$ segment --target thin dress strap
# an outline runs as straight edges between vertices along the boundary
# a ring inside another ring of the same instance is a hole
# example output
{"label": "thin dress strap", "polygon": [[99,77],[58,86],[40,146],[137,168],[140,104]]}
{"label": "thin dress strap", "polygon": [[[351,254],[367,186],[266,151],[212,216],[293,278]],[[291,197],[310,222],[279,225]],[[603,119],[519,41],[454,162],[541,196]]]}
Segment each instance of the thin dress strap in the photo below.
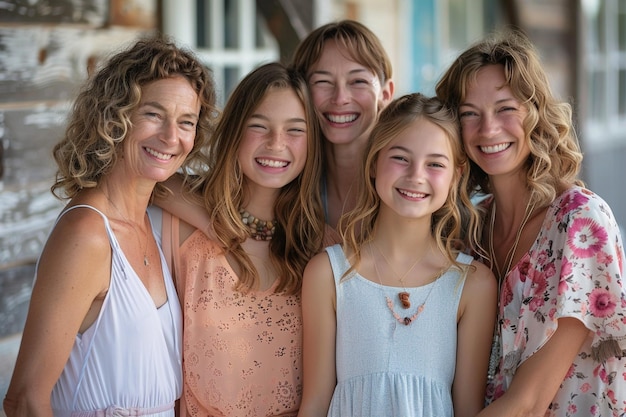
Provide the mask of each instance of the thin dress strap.
{"label": "thin dress strap", "polygon": [[[61,217],[70,211],[77,208],[88,208],[98,213],[103,219],[109,240],[112,247],[118,247],[118,243],[113,234],[108,218],[101,211],[90,205],[75,205],[62,211],[55,223],[55,227]],[[83,380],[86,373],[85,370],[89,362],[89,358],[93,350],[93,345],[96,339],[94,336],[90,340],[89,347],[87,348],[85,358],[82,365],[72,401],[72,409],[75,409],[78,397]],[[103,314],[98,314],[94,327],[94,335],[97,334]],[[108,297],[105,297],[102,305],[101,310],[105,308],[108,303]],[[112,254],[116,253],[116,251],[112,249]]]}

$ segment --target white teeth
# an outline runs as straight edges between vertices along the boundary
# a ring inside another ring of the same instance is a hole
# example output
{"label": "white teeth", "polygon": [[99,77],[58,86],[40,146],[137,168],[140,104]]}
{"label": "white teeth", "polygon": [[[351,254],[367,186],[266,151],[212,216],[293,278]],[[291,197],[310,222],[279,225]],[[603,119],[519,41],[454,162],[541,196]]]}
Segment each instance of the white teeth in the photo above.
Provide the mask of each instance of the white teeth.
{"label": "white teeth", "polygon": [[327,114],[326,116],[328,120],[329,120],[334,123],[348,123],[354,121],[358,117],[356,114],[346,115],[333,115]]}
{"label": "white teeth", "polygon": [[482,152],[489,154],[500,152],[508,148],[511,144],[509,143],[503,143],[501,144],[489,146],[481,146],[480,148]]}
{"label": "white teeth", "polygon": [[148,153],[154,156],[159,159],[164,160],[168,160],[172,158],[172,154],[164,154],[157,151],[151,148],[145,147],[147,148],[145,148]]}
{"label": "white teeth", "polygon": [[422,193],[416,193],[403,190],[399,190],[401,189],[397,190],[402,194],[408,196],[406,197],[415,198],[422,198],[426,197],[426,194]]}
{"label": "white teeth", "polygon": [[289,163],[285,161],[279,161],[267,159],[257,159],[257,161],[260,165],[269,167],[278,168],[286,167]]}

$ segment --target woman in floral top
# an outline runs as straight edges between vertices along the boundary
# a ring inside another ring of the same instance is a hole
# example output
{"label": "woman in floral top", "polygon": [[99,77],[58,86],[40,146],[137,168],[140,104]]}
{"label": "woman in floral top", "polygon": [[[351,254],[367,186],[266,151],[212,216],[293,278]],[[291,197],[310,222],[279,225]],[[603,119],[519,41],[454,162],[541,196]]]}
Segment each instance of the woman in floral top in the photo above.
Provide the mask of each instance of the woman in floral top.
{"label": "woman in floral top", "polygon": [[535,50],[527,38],[517,32],[491,37],[470,47],[452,65],[437,86],[437,94],[458,110],[465,149],[473,162],[470,188],[493,196],[484,202],[485,216],[483,243],[486,258],[500,283],[499,318],[494,337],[493,362],[486,397],[487,406],[478,416],[622,416],[626,411],[626,313],[626,286],[623,279],[624,252],[618,226],[608,205],[598,196],[585,188],[577,177],[582,160],[571,118],[571,106],[554,98]]}

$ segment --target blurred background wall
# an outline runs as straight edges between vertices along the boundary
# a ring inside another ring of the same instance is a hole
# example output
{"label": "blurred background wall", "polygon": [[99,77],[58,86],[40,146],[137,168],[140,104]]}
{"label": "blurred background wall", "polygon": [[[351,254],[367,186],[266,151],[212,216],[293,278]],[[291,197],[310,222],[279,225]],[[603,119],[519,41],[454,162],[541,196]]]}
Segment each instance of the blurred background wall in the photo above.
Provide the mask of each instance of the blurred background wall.
{"label": "blurred background wall", "polygon": [[55,171],[51,150],[64,129],[65,117],[77,89],[100,60],[144,34],[159,31],[172,35],[180,44],[193,48],[215,73],[221,105],[239,80],[256,65],[273,60],[288,60],[296,45],[311,29],[329,21],[347,18],[358,20],[370,27],[381,39],[393,62],[397,96],[416,90],[433,95],[435,83],[451,60],[466,46],[494,29],[513,26],[523,29],[538,46],[556,93],[573,105],[580,140],[585,156],[582,179],[611,205],[620,224],[626,225],[626,202],[621,183],[626,174],[626,84],[626,0],[213,0],[4,0],[0,4],[0,399],[5,396],[27,310],[36,259],[62,204],[49,193]]}

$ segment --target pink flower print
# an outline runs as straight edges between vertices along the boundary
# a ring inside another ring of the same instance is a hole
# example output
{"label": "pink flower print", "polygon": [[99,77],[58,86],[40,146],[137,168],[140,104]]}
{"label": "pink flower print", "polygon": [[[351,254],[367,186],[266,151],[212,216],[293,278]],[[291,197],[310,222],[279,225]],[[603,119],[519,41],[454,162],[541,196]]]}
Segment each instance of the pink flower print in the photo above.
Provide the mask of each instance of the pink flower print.
{"label": "pink flower print", "polygon": [[569,193],[563,198],[561,206],[564,212],[570,212],[577,209],[587,203],[589,199],[581,194],[579,193]]}
{"label": "pink flower print", "polygon": [[[534,274],[532,278],[533,280],[532,286],[533,290],[533,294],[538,296],[542,296],[545,291],[547,287],[547,278],[548,278],[554,275],[554,269],[552,269],[552,274]],[[549,269],[551,268],[546,268]]]}
{"label": "pink flower print", "polygon": [[603,365],[599,365],[599,366],[595,368],[593,374],[598,377],[599,377],[602,382],[607,384],[609,383],[608,379],[608,375]]}
{"label": "pink flower print", "polygon": [[[600,373],[603,369],[602,365],[598,365],[593,371],[593,375],[597,377],[598,375],[599,377]],[[599,331],[595,333],[598,334],[599,332]]]}
{"label": "pink flower print", "polygon": [[603,251],[599,251],[596,257],[598,262],[598,263],[602,264],[606,266],[610,265],[613,261],[613,256]]}
{"label": "pink flower print", "polygon": [[552,308],[551,310],[550,308],[548,315],[551,320],[554,320],[555,315],[557,311],[556,308]]}
{"label": "pink flower print", "polygon": [[585,218],[578,218],[573,221],[569,232],[568,245],[576,257],[583,258],[588,258],[593,257],[596,253],[600,251],[607,241],[607,235],[606,230],[597,224],[593,219]]}
{"label": "pink flower print", "polygon": [[576,282],[574,282],[570,284],[572,288],[573,291],[577,292],[581,290],[582,286],[580,282],[574,281]]}
{"label": "pink flower print", "polygon": [[544,300],[543,296],[539,295],[535,295],[532,299],[529,304],[529,310],[535,312],[541,307],[544,305]]}
{"label": "pink flower print", "polygon": [[566,374],[564,379],[569,379],[574,373],[575,369],[575,365],[573,364],[572,364],[569,369],[567,373]]}
{"label": "pink flower print", "polygon": [[568,258],[563,258],[561,264],[561,276],[562,278],[566,278],[567,276],[571,275],[573,270],[572,265]]}
{"label": "pink flower print", "polygon": [[494,401],[502,396],[505,392],[504,387],[501,385],[497,385],[494,389],[494,391],[492,397]]}
{"label": "pink flower print", "polygon": [[523,280],[523,278],[529,275],[530,269],[530,262],[529,262],[526,260],[519,264],[519,268],[518,268],[520,276],[520,280]]}
{"label": "pink flower print", "polygon": [[577,408],[575,404],[569,404],[568,409],[568,413],[573,414],[575,414],[577,412]]}
{"label": "pink flower print", "polygon": [[543,265],[548,262],[547,261],[548,257],[546,251],[544,250],[540,252],[537,257],[536,265]]}
{"label": "pink flower print", "polygon": [[595,288],[591,293],[589,297],[589,308],[593,316],[604,318],[612,316],[615,310],[617,303],[616,296],[609,291],[605,289],[601,288]]}
{"label": "pink flower print", "polygon": [[591,388],[591,385],[589,383],[585,383],[580,387],[580,391],[584,393],[588,392]]}
{"label": "pink flower print", "polygon": [[558,289],[558,295],[562,295],[566,293],[569,287],[567,282],[566,280],[562,280],[559,282]]}
{"label": "pink flower print", "polygon": [[615,394],[613,390],[609,390],[606,392],[606,396],[610,399],[612,404],[616,404],[617,402],[615,396]]}
{"label": "pink flower print", "polygon": [[599,277],[601,281],[605,281],[608,283],[612,283],[613,279],[612,280],[612,276],[608,270],[606,270],[602,272]]}
{"label": "pink flower print", "polygon": [[556,269],[554,263],[555,262],[551,262],[545,266],[544,270],[545,278],[550,278],[556,275]]}
{"label": "pink flower print", "polygon": [[502,284],[501,295],[500,294],[501,301],[501,307],[503,307],[507,305],[512,301],[513,297],[512,289],[511,288],[508,280],[507,280]]}

